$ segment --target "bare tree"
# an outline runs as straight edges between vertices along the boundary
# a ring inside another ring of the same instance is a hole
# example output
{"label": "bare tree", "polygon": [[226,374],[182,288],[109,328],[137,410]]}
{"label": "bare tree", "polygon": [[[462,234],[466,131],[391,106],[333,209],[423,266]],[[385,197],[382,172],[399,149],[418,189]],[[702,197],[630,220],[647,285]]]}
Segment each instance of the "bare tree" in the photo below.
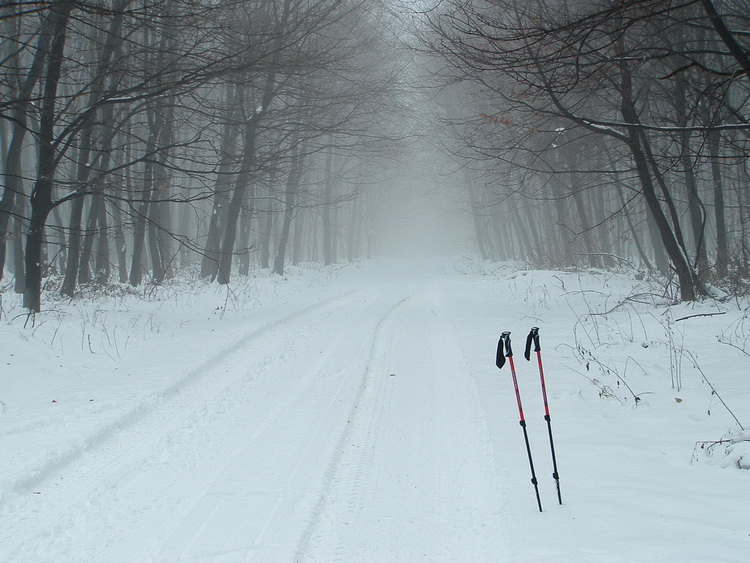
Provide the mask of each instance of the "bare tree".
{"label": "bare tree", "polygon": [[[556,131],[569,131],[593,149],[576,148],[575,155],[587,154],[588,162],[566,161],[572,179],[570,192],[580,224],[574,228],[586,242],[586,233],[598,231],[596,250],[589,239],[585,252],[606,257],[613,241],[602,228],[602,220],[611,222],[625,212],[631,225],[637,199],[622,199],[620,210],[606,202],[617,200],[597,189],[586,201],[580,186],[586,183],[575,171],[580,170],[596,179],[618,171],[605,166],[615,164],[624,172],[634,172],[634,188],[646,207],[678,283],[681,297],[688,301],[704,295],[708,269],[706,205],[699,189],[704,165],[717,161],[715,134],[747,131],[742,102],[731,108],[732,91],[745,91],[744,45],[725,23],[747,25],[747,18],[711,14],[711,2],[570,2],[497,0],[493,1],[448,2],[443,12],[429,15],[434,35],[428,46],[452,65],[454,79],[474,81],[482,92],[488,109],[481,113],[486,129],[504,129],[504,137],[484,137],[503,144],[499,151],[507,163],[538,173],[563,174],[566,162],[550,158],[560,145],[538,139],[553,139]],[[715,197],[715,247],[726,247],[722,197]],[[625,148],[630,164],[623,167],[601,153],[602,145]],[[519,235],[519,240],[539,238],[538,229],[518,216],[515,221],[529,236]],[[702,109],[712,104],[727,107],[725,112],[712,111],[708,120]],[[689,218],[690,240],[685,235],[684,210]],[[712,139],[712,148],[707,151],[705,139]],[[529,245],[525,252],[540,255]],[[527,185],[522,192],[533,198]],[[491,152],[474,150],[474,155]],[[532,156],[522,161],[518,155]],[[676,175],[681,169],[682,183]]]}

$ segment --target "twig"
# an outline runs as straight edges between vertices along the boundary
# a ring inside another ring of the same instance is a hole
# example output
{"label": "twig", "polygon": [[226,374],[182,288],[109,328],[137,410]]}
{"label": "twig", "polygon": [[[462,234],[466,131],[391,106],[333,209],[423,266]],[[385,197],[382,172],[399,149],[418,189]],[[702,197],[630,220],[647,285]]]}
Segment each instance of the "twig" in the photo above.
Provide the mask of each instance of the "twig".
{"label": "twig", "polygon": [[571,367],[564,364],[560,364],[564,367],[582,376],[589,381],[594,385],[599,388],[600,392],[600,396],[608,396],[613,398],[622,403],[623,401],[613,393],[608,391],[609,387],[601,384],[598,380],[592,378],[576,369]]}
{"label": "twig", "polygon": [[694,356],[688,351],[683,352],[692,360],[694,366],[701,374],[703,378],[712,390],[713,393],[718,399],[726,409],[735,421],[740,428],[743,432],[745,429],[738,419],[719,394],[711,383],[706,377],[704,373],[698,364]]}
{"label": "twig", "polygon": [[745,350],[737,345],[727,341],[723,340],[720,337],[717,339],[719,343],[725,344],[736,349],[742,353],[747,356],[750,356],[750,353],[749,353]]}
{"label": "twig", "polygon": [[708,317],[712,316],[723,315],[727,313],[723,311],[722,312],[708,313],[704,313],[691,315],[679,318],[674,320],[674,322],[678,322],[684,320],[697,317]]}

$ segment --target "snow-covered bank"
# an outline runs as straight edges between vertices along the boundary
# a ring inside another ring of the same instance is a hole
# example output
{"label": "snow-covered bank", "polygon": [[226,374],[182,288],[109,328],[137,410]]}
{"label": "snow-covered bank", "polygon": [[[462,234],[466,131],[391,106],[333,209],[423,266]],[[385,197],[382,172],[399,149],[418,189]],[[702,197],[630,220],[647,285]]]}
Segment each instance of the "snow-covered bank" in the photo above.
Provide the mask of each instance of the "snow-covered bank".
{"label": "snow-covered bank", "polygon": [[[747,301],[671,306],[631,277],[595,272],[541,272],[462,260],[378,261],[323,270],[297,270],[283,280],[262,275],[226,291],[196,283],[159,288],[148,296],[57,302],[27,326],[13,295],[3,293],[0,440],[0,560],[7,561],[553,561],[744,561],[750,549],[750,502],[748,442],[696,448],[698,441],[716,441],[750,423]],[[537,511],[509,372],[493,365],[497,337],[511,329],[522,396],[545,512]],[[564,505],[557,506],[536,364],[522,359],[523,342],[530,327],[539,325]]]}

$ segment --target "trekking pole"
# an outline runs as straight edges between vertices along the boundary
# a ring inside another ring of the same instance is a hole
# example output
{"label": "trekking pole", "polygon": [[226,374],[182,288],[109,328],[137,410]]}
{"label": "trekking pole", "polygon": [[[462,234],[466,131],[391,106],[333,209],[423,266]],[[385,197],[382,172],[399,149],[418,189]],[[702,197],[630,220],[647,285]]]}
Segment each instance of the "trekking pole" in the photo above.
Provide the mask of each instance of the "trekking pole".
{"label": "trekking pole", "polygon": [[504,366],[506,356],[510,365],[512,377],[520,418],[520,424],[522,428],[532,477],[531,482],[534,487],[540,513],[542,508],[538,487],[538,482],[536,477],[528,435],[517,380],[514,364],[509,330],[502,333],[498,345],[496,359],[496,365],[500,369]]}
{"label": "trekking pole", "polygon": [[534,342],[534,349],[537,356],[545,413],[544,418],[547,422],[549,439],[553,466],[553,477],[555,480],[559,504],[562,504],[558,470],[556,460],[554,444],[551,425],[551,419],[549,409],[543,368],[541,354],[541,349],[539,341],[539,331],[538,327],[532,327],[530,332],[527,338],[524,356],[526,360],[530,360],[531,343]]}

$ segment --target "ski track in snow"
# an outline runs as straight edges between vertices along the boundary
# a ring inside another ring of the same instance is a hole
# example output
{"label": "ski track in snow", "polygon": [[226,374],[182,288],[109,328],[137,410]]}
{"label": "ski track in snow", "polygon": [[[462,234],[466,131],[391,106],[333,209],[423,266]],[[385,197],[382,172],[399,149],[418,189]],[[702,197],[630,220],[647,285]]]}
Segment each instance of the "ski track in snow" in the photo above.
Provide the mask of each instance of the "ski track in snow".
{"label": "ski track in snow", "polygon": [[[498,531],[487,485],[496,481],[487,433],[477,409],[476,392],[449,322],[442,318],[440,287],[388,282],[318,303],[258,329],[221,351],[155,399],[145,402],[86,442],[88,446],[56,460],[17,487],[35,491],[3,510],[2,561],[209,561],[216,562],[313,560],[342,561],[422,557],[445,560],[490,559],[486,530]],[[461,553],[451,553],[442,539],[460,534]],[[414,553],[396,553],[406,543]],[[475,434],[456,433],[469,427]]]}

